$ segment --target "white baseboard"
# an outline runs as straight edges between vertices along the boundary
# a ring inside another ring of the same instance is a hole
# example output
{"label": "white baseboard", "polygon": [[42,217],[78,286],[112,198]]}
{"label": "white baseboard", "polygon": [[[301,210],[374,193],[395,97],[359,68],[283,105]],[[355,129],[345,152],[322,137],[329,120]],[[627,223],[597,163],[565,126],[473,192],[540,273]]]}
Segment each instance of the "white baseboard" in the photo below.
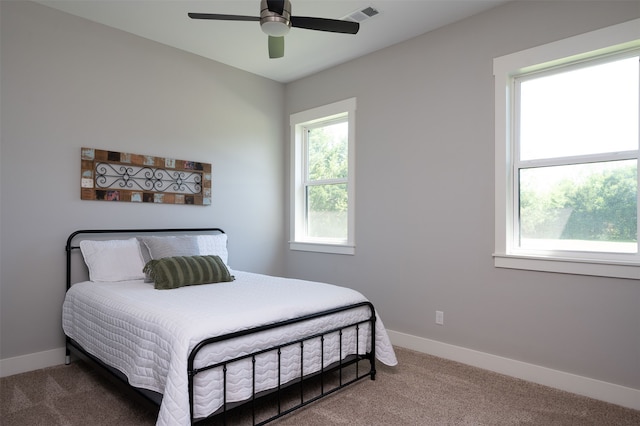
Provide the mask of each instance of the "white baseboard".
{"label": "white baseboard", "polygon": [[53,366],[63,364],[65,359],[65,347],[51,350],[10,358],[0,360],[0,377],[4,377]]}
{"label": "white baseboard", "polygon": [[598,380],[519,361],[432,340],[402,333],[388,330],[389,337],[394,345],[455,361],[536,383],[630,408],[640,411],[640,390]]}

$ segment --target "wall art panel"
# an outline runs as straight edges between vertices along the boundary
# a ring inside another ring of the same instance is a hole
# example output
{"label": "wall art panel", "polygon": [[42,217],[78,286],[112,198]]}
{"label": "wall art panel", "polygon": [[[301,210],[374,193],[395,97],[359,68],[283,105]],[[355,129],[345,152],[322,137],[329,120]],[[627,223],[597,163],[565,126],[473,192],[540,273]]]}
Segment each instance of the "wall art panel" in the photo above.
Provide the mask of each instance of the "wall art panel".
{"label": "wall art panel", "polygon": [[142,202],[168,204],[211,205],[212,166],[208,163],[190,161],[90,148],[81,148],[81,199],[88,200]]}

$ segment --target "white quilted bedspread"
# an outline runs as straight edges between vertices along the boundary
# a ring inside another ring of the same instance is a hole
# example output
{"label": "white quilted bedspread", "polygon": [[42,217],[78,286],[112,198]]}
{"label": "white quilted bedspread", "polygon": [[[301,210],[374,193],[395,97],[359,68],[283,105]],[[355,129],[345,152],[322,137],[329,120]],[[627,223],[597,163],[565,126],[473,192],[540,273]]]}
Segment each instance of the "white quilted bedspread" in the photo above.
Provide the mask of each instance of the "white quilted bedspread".
{"label": "white quilted bedspread", "polygon": [[[67,293],[63,306],[63,327],[65,334],[78,342],[89,352],[126,375],[131,385],[163,393],[157,425],[190,425],[187,370],[187,357],[196,344],[204,339],[366,300],[360,292],[333,285],[234,271],[235,282],[185,287],[172,290],[155,290],[152,284],[136,281],[102,283],[86,282],[75,284]],[[196,358],[195,366],[208,365],[310,334],[368,317],[369,309],[365,307],[334,317],[294,325],[207,347]],[[196,375],[194,390],[194,418],[207,416],[219,408],[223,402],[221,389],[222,373],[218,368]],[[344,333],[341,354],[337,334],[324,340],[324,365],[329,364],[350,353],[367,351],[369,329],[363,325],[356,334],[355,329]],[[227,373],[227,402],[244,400],[251,396],[251,361],[245,360],[230,366]],[[266,354],[256,362],[256,392],[277,386],[277,354]],[[388,365],[397,365],[397,359],[381,320],[376,320],[376,359]],[[282,351],[282,382],[300,376],[299,349],[297,345]],[[319,370],[321,359],[318,354],[319,340],[304,344],[304,374]]]}

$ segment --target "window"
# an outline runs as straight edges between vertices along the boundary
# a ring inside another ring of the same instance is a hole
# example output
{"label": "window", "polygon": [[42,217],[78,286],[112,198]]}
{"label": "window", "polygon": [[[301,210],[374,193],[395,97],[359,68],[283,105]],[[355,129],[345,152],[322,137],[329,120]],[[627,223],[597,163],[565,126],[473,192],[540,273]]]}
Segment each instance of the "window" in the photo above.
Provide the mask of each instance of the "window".
{"label": "window", "polygon": [[292,193],[291,198],[292,216],[290,248],[296,250],[315,251],[344,254],[354,254],[354,170],[355,100],[354,98],[294,114],[290,117],[292,148]]}
{"label": "window", "polygon": [[640,114],[640,19],[503,57],[493,60],[496,83],[496,216],[495,266],[501,267],[640,279],[640,253],[638,243],[638,173]]}

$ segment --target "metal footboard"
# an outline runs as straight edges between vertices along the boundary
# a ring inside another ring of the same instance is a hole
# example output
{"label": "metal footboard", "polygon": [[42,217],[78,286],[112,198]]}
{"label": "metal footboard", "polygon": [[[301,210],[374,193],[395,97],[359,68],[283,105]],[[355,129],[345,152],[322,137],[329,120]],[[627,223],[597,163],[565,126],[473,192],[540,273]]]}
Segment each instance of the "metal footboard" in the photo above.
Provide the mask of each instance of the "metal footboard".
{"label": "metal footboard", "polygon": [[[202,420],[194,418],[194,381],[197,374],[216,368],[222,368],[223,374],[223,406],[211,416],[218,418],[226,425],[229,412],[250,404],[252,424],[263,425],[316,401],[366,377],[375,380],[376,371],[375,362],[375,309],[369,301],[356,304],[309,315],[205,340],[196,345],[189,356],[188,364],[189,397],[191,420],[192,424]],[[363,307],[369,307],[369,318],[361,320],[258,351],[204,367],[195,368],[195,360],[198,353],[209,345],[277,328],[333,315]],[[252,396],[239,406],[227,403],[227,374],[229,365],[248,359],[252,362]],[[270,391],[258,396],[255,383],[256,367],[256,357],[268,353],[277,353],[278,365],[278,385]],[[343,332],[354,328],[356,337],[352,355],[344,358],[340,355],[336,363],[325,367],[324,352],[325,336],[337,334],[339,341],[339,353],[342,354],[350,348],[343,348]],[[300,377],[288,383],[281,383],[281,350],[294,345],[300,346]],[[304,343],[319,339],[320,344],[320,370],[305,376],[304,351]],[[275,414],[258,419],[256,413],[256,402],[268,396],[275,397],[277,406]],[[364,354],[359,354],[360,342],[360,329],[363,324],[369,324],[370,350]],[[298,401],[283,408],[282,394],[284,390],[293,386],[299,386]],[[305,384],[314,379],[319,380],[319,391],[311,396],[305,397]],[[326,376],[336,374],[338,381],[327,388]],[[344,376],[345,369],[353,367],[349,377]],[[367,368],[361,368],[360,363],[365,363]]]}

